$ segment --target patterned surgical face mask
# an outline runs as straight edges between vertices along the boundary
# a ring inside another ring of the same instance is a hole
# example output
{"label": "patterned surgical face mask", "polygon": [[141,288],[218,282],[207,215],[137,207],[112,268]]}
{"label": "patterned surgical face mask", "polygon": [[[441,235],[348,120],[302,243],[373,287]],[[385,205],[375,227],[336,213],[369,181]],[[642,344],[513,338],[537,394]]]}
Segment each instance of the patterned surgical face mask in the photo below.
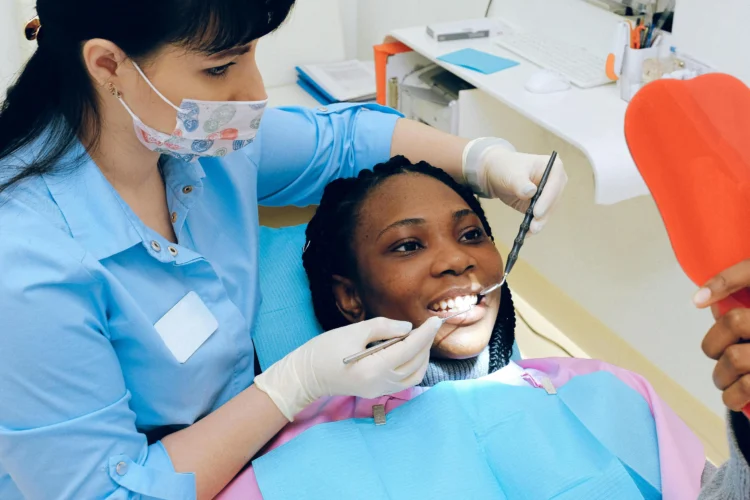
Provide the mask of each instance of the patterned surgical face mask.
{"label": "patterned surgical face mask", "polygon": [[133,119],[136,134],[140,142],[147,148],[156,152],[169,155],[190,162],[202,157],[220,157],[245,147],[252,143],[258,131],[261,119],[268,101],[203,101],[184,99],[179,108],[173,104],[160,93],[146,76],[138,65],[134,63],[136,69],[147,83],[162,100],[177,111],[177,122],[175,130],[170,134],[163,133],[148,126],[138,117],[124,101],[119,93],[114,93]]}

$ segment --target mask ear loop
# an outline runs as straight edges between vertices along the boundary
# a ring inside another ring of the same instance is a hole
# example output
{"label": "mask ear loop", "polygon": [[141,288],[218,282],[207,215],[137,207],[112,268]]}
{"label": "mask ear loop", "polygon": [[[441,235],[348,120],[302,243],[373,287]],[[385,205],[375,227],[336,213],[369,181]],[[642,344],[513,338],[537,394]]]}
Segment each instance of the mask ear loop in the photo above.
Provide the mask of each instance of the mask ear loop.
{"label": "mask ear loop", "polygon": [[134,66],[144,80],[157,95],[166,103],[174,109],[179,113],[183,113],[184,111],[181,107],[176,106],[161,93],[152,83],[146,76],[137,63],[133,62]]}
{"label": "mask ear loop", "polygon": [[142,123],[140,119],[132,110],[127,104],[124,100],[120,91],[116,87],[113,83],[109,82],[107,86],[108,91],[123,105],[126,110],[135,121]]}
{"label": "mask ear loop", "polygon": [[145,128],[150,134],[155,135],[162,134],[165,136],[170,136],[170,135],[152,128],[145,124],[132,110],[123,99],[122,94],[116,87],[115,85],[110,82],[106,85],[109,91],[122,105],[135,122],[139,124]]}

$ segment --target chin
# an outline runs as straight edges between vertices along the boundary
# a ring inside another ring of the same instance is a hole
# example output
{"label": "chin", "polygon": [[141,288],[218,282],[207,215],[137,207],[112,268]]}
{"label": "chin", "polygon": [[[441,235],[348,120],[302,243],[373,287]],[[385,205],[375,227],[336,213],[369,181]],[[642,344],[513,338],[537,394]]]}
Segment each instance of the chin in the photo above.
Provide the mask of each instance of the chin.
{"label": "chin", "polygon": [[439,332],[433,345],[431,352],[433,356],[444,359],[466,359],[476,357],[488,346],[492,331],[480,324],[472,327],[458,327],[451,325],[444,325]]}

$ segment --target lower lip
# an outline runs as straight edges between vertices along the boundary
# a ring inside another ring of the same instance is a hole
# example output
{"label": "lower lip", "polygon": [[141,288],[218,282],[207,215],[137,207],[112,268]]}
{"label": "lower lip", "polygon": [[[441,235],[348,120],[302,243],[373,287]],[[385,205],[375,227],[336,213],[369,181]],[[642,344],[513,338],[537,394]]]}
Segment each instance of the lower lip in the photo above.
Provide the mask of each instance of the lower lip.
{"label": "lower lip", "polygon": [[[481,320],[486,313],[487,307],[484,296],[481,301],[465,313],[445,321],[444,324],[460,326],[467,326],[475,323]],[[430,310],[428,311],[433,315],[443,318],[456,314],[459,310],[453,311],[445,311],[438,312]]]}

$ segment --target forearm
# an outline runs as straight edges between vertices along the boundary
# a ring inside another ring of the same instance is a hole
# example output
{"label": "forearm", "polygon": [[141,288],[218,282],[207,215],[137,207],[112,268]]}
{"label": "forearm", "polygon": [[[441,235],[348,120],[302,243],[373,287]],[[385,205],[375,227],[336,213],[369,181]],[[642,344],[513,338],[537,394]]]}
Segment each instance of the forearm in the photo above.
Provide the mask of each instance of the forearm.
{"label": "forearm", "polygon": [[241,393],[217,410],[189,427],[166,437],[162,441],[177,472],[191,472],[195,474],[198,499],[211,499],[221,491],[256,453],[281,430],[288,421],[269,397],[253,385]]}
{"label": "forearm", "polygon": [[463,182],[462,163],[463,151],[470,140],[451,135],[415,121],[402,119],[397,122],[392,142],[392,156],[403,155],[412,162],[425,161],[436,167],[443,169],[459,182]]}

